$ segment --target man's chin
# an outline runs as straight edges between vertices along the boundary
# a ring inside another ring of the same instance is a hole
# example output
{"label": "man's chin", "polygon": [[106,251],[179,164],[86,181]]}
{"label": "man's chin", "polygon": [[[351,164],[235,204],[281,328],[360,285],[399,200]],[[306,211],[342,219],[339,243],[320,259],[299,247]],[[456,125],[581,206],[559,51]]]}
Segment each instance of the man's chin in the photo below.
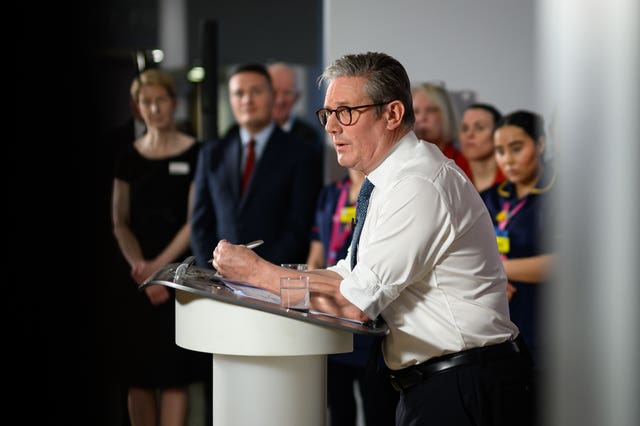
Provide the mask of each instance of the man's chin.
{"label": "man's chin", "polygon": [[262,129],[266,127],[271,122],[270,118],[266,119],[258,118],[250,118],[252,119],[244,120],[241,124],[242,126],[250,130],[251,131],[257,131]]}
{"label": "man's chin", "polygon": [[339,165],[346,168],[350,168],[354,166],[353,162],[348,160],[344,154],[337,153],[337,161]]}
{"label": "man's chin", "polygon": [[287,119],[287,117],[283,114],[274,113],[273,118],[277,123],[285,123]]}

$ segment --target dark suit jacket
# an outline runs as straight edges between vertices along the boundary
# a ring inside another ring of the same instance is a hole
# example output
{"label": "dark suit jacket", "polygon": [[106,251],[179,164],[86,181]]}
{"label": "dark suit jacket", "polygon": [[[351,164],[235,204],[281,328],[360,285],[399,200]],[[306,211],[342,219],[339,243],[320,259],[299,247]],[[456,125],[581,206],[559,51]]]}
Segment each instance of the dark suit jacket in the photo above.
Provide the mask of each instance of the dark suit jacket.
{"label": "dark suit jacket", "polygon": [[246,193],[242,196],[240,188],[241,140],[238,132],[231,132],[225,139],[206,142],[200,152],[195,178],[195,196],[191,224],[191,244],[198,266],[205,266],[219,240],[226,239],[235,244],[245,243],[258,239],[266,241],[263,245],[255,249],[256,253],[272,263],[305,263],[308,252],[310,231],[312,226],[316,201],[323,182],[322,170],[314,158],[314,154],[292,135],[275,126],[264,150],[256,165]]}
{"label": "dark suit jacket", "polygon": [[[324,132],[321,132],[310,124],[300,118],[295,117],[290,131],[302,143],[314,152],[314,157],[324,172],[324,159],[325,153]],[[239,131],[238,124],[234,123],[228,128],[223,137],[227,138]]]}
{"label": "dark suit jacket", "polygon": [[317,130],[309,124],[301,119],[296,117],[293,122],[290,132],[298,137],[299,140],[309,146],[313,150],[316,161],[320,163],[321,168],[324,170],[324,139],[318,130]]}

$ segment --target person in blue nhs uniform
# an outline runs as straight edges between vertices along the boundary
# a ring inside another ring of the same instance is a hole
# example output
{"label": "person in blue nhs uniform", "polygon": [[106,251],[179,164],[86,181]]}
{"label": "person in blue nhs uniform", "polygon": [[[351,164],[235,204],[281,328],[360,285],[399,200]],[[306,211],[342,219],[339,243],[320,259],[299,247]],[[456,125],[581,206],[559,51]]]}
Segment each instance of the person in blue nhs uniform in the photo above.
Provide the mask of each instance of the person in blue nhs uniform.
{"label": "person in blue nhs uniform", "polygon": [[507,179],[480,193],[493,220],[499,250],[508,279],[507,292],[511,319],[518,327],[531,353],[537,371],[541,367],[539,326],[540,292],[549,278],[552,263],[555,256],[552,245],[554,240],[551,229],[553,211],[550,201],[554,191],[555,173],[551,161],[544,161],[545,141],[544,122],[541,116],[533,112],[521,110],[510,113],[499,121],[494,132],[495,159]]}
{"label": "person in blue nhs uniform", "polygon": [[[491,219],[477,191],[461,169],[436,146],[419,141],[412,129],[414,118],[409,77],[401,63],[382,52],[343,55],[325,69],[320,80],[327,84],[324,106],[316,113],[333,143],[340,165],[361,171],[366,175],[356,205],[356,222],[351,245],[345,257],[326,269],[309,270],[312,309],[361,321],[384,320],[389,330],[382,343],[383,356],[392,384],[401,392],[396,411],[396,425],[531,425],[534,417],[531,361],[524,350],[517,326],[510,320],[506,292],[507,278],[498,252]],[[213,250],[213,265],[224,277],[251,283],[274,293],[278,292],[279,277],[297,273],[268,262],[244,247],[221,239]]]}

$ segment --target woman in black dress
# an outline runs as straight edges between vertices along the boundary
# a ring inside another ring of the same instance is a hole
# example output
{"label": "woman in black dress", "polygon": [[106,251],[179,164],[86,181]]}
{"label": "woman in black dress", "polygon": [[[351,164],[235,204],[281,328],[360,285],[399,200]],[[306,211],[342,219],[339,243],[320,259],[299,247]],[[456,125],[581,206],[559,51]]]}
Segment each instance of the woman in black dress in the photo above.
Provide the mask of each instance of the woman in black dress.
{"label": "woman in black dress", "polygon": [[162,286],[150,286],[139,292],[137,287],[154,272],[169,263],[181,261],[189,254],[190,234],[189,211],[193,177],[200,145],[193,137],[177,130],[174,120],[177,99],[175,83],[169,73],[156,69],[149,69],[142,72],[132,83],[131,92],[147,129],[145,134],[123,149],[116,164],[112,212],[114,232],[122,256],[129,266],[129,273],[119,285],[127,285],[130,298],[114,309],[125,308],[127,325],[124,352],[129,417],[132,425],[157,425],[159,414],[162,424],[183,425],[186,421],[188,408],[187,385],[202,380],[203,367],[207,361],[206,355],[181,348],[175,344],[175,306],[173,289]]}

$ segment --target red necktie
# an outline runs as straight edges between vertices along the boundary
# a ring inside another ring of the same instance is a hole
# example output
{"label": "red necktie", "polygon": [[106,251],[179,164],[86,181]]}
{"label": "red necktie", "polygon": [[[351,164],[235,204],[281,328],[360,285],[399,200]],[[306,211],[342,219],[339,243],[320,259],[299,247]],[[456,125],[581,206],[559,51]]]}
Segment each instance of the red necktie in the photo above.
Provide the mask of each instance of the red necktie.
{"label": "red necktie", "polygon": [[248,150],[244,170],[242,176],[242,192],[244,192],[246,188],[252,173],[255,163],[255,142],[253,139],[248,142]]}

